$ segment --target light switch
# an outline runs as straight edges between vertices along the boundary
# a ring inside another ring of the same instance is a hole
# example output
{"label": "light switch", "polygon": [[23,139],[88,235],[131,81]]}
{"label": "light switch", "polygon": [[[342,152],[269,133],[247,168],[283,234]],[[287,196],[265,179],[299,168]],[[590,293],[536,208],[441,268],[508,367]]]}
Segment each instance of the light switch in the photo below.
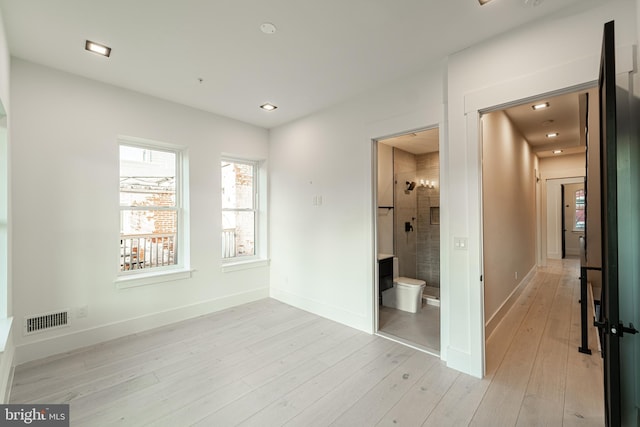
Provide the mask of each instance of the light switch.
{"label": "light switch", "polygon": [[454,237],[454,249],[457,250],[467,250],[468,246],[468,238],[464,237]]}

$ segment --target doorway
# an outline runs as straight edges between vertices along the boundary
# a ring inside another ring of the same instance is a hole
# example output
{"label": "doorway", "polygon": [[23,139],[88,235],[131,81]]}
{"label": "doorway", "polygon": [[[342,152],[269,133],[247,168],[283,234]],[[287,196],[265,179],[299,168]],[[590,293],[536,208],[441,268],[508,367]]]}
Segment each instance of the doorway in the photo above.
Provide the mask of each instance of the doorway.
{"label": "doorway", "polygon": [[557,178],[545,180],[546,194],[546,259],[578,258],[580,254],[580,238],[584,236],[585,224],[583,216],[578,218],[576,214],[580,215],[579,211],[584,215],[584,209],[576,209],[584,206],[584,175],[575,177]]}
{"label": "doorway", "polygon": [[376,332],[380,335],[439,356],[440,346],[440,232],[439,226],[440,190],[439,129],[435,127],[375,141],[377,156],[377,214],[376,227],[377,233],[378,297],[376,303],[377,325]]}
{"label": "doorway", "polygon": [[[485,338],[489,339],[496,326],[502,320],[539,266],[545,266],[548,259],[562,259],[564,249],[577,258],[580,250],[580,236],[584,234],[584,177],[586,173],[586,146],[588,134],[588,101],[595,88],[582,87],[574,90],[518,102],[483,113],[481,117],[482,146],[482,220]],[[561,199],[564,188],[566,196],[566,204]],[[597,107],[590,112],[597,117]]]}

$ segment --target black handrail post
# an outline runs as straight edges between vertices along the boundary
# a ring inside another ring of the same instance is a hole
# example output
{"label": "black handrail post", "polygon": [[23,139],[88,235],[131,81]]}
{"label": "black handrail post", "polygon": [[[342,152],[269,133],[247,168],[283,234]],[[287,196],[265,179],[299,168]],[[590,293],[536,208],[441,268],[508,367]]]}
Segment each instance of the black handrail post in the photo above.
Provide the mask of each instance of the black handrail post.
{"label": "black handrail post", "polygon": [[588,310],[587,281],[587,267],[580,267],[580,284],[581,288],[580,292],[581,318],[581,345],[577,350],[582,353],[591,355],[592,351],[589,349],[588,336],[587,310]]}

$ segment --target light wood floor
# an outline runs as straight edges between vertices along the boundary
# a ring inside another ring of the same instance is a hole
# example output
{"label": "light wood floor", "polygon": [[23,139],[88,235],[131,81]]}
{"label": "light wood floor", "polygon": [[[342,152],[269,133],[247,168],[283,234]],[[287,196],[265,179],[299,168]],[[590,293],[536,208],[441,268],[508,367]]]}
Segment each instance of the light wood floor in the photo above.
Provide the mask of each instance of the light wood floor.
{"label": "light wood floor", "polygon": [[554,263],[536,274],[487,344],[487,377],[480,380],[447,368],[438,358],[353,329],[268,299],[141,334],[134,335],[68,354],[16,367],[11,402],[70,403],[71,426],[141,425],[176,426],[375,426],[516,426],[603,425],[602,405],[601,364],[599,355],[588,356],[578,353],[579,335],[577,263]]}

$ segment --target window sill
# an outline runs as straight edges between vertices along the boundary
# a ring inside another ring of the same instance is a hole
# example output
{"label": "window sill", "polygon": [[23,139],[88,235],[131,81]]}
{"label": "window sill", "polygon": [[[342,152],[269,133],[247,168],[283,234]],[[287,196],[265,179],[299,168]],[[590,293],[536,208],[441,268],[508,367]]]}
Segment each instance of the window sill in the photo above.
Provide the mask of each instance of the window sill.
{"label": "window sill", "polygon": [[157,272],[143,273],[133,275],[119,276],[115,281],[116,287],[119,289],[123,289],[154,284],[191,278],[192,272],[195,270],[187,269],[180,269],[178,270],[166,270]]}
{"label": "window sill", "polygon": [[243,270],[268,266],[270,262],[268,259],[261,258],[259,259],[255,259],[239,261],[231,262],[226,262],[222,264],[222,272],[224,273]]}

